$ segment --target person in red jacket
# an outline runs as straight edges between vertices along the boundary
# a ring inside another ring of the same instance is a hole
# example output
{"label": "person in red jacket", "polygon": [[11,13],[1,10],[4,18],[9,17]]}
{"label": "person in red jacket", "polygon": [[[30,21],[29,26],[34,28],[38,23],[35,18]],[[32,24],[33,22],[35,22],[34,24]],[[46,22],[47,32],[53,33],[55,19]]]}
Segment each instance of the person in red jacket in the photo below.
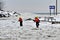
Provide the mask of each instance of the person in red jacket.
{"label": "person in red jacket", "polygon": [[35,17],[34,22],[36,22],[36,27],[39,28],[39,23],[40,21],[38,17]]}
{"label": "person in red jacket", "polygon": [[20,26],[23,26],[22,22],[23,22],[22,18],[21,17],[19,18]]}

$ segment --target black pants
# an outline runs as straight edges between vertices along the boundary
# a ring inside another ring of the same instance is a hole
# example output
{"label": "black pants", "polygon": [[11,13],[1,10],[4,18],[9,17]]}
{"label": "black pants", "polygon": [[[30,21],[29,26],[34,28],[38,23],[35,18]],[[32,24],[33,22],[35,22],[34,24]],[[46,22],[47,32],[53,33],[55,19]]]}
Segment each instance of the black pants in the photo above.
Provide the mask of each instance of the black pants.
{"label": "black pants", "polygon": [[20,22],[20,26],[23,26],[22,22]]}
{"label": "black pants", "polygon": [[36,26],[38,29],[39,25],[39,22],[36,22]]}

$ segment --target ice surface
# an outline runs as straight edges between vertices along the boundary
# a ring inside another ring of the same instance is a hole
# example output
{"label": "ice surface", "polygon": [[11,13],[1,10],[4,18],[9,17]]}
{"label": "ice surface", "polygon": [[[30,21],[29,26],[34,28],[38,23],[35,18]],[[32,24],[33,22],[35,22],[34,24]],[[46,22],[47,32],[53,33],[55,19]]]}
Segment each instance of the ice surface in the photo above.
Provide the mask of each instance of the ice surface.
{"label": "ice surface", "polygon": [[[40,24],[38,30],[31,30],[35,28],[36,28],[35,23],[36,22],[31,21],[27,21],[23,20],[23,26],[21,26],[23,27],[19,26],[19,22],[18,22],[17,18],[13,17],[8,17],[10,18],[6,18],[6,20],[0,20],[0,40],[60,40],[60,24],[52,24],[48,22],[40,22]],[[33,17],[32,16],[32,18],[33,18]]]}

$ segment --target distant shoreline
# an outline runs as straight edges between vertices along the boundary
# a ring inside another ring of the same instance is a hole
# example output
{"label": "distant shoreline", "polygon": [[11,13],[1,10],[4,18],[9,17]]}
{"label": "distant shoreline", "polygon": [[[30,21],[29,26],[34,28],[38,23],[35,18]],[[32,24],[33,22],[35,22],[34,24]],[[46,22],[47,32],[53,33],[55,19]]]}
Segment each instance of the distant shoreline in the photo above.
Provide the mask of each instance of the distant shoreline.
{"label": "distant shoreline", "polygon": [[[40,15],[38,14],[45,15],[50,15],[50,13],[35,13],[33,14],[37,14]],[[51,15],[54,15],[54,13],[51,13]],[[56,14],[60,14],[60,13],[58,13]]]}

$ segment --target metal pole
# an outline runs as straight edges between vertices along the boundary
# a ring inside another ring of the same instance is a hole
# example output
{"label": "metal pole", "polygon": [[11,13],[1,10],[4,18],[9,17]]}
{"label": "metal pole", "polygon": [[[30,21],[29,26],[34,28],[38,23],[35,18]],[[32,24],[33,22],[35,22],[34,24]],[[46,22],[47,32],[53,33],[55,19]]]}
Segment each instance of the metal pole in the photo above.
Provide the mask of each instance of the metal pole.
{"label": "metal pole", "polygon": [[51,14],[51,8],[50,10],[50,16]]}
{"label": "metal pole", "polygon": [[56,16],[57,14],[57,0],[56,1]]}
{"label": "metal pole", "polygon": [[54,10],[54,16],[55,14],[55,8]]}

